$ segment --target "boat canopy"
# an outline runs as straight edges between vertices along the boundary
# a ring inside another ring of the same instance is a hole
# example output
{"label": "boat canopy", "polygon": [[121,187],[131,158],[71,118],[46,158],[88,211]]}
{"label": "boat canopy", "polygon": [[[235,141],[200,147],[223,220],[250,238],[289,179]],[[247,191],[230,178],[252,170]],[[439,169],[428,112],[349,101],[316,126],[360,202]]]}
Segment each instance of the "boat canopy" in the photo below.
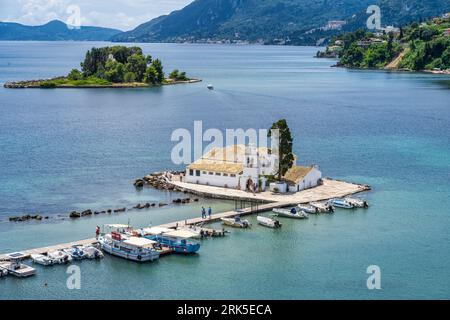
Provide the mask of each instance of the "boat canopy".
{"label": "boat canopy", "polygon": [[173,230],[169,232],[167,232],[163,234],[164,236],[180,238],[185,238],[185,239],[189,238],[193,238],[198,237],[198,234],[194,232],[185,229],[181,229],[179,230]]}
{"label": "boat canopy", "polygon": [[123,241],[123,243],[134,246],[144,248],[152,248],[154,244],[158,243],[157,242],[145,238],[133,237],[129,237],[129,238]]}
{"label": "boat canopy", "polygon": [[150,228],[144,228],[142,229],[145,234],[154,235],[158,235],[172,231],[174,230],[172,229],[161,227],[152,227]]}
{"label": "boat canopy", "polygon": [[104,226],[111,228],[127,228],[130,226],[123,224],[107,224]]}

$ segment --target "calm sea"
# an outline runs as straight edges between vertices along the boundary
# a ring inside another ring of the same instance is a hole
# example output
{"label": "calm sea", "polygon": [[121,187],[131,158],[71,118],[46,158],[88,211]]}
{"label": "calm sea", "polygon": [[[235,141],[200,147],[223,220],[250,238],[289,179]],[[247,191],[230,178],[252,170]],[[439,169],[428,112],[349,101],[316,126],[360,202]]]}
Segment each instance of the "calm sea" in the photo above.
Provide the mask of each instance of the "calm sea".
{"label": "calm sea", "polygon": [[[295,151],[301,164],[317,163],[325,176],[370,184],[374,190],[364,195],[372,204],[368,210],[337,211],[335,215],[312,217],[307,221],[285,221],[282,230],[270,230],[256,225],[255,217],[250,217],[255,226],[250,230],[235,230],[226,238],[203,241],[200,253],[194,256],[169,256],[154,263],[140,265],[108,256],[100,262],[81,262],[81,290],[67,290],[66,266],[38,267],[37,277],[21,280],[10,277],[0,280],[0,299],[198,299],[266,298],[271,299],[369,299],[450,298],[450,209],[450,77],[430,74],[347,70],[330,67],[335,61],[312,58],[318,48],[295,47],[158,44],[142,44],[145,53],[162,59],[167,72],[176,68],[203,79],[203,83],[148,89],[103,89],[15,90],[0,88],[0,253],[92,237],[96,225],[117,222],[142,226],[198,216],[201,205],[211,205],[215,212],[235,207],[233,202],[202,199],[195,204],[88,218],[75,222],[63,218],[72,210],[117,208],[143,202],[169,202],[178,195],[147,189],[137,192],[132,185],[133,179],[157,170],[182,168],[170,162],[171,132],[177,128],[193,129],[194,120],[203,120],[203,128],[268,128],[276,119],[287,118],[294,137]],[[0,83],[13,80],[43,78],[65,74],[79,65],[87,49],[108,43],[67,42],[0,42]],[[10,215],[40,213],[51,217],[47,222],[14,224],[6,221]],[[367,270],[372,264],[381,268],[381,290],[367,290]],[[206,84],[213,84],[216,90],[208,92]]]}

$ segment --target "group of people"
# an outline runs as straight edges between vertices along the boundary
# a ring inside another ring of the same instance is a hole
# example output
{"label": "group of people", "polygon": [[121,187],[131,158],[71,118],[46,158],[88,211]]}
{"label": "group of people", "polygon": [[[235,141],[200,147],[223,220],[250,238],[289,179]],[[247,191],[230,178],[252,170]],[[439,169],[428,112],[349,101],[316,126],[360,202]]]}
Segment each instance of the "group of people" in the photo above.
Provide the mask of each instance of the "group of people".
{"label": "group of people", "polygon": [[211,218],[212,212],[212,208],[210,207],[209,206],[208,211],[206,214],[206,210],[202,205],[201,215],[202,213],[202,219],[206,219],[207,217]]}

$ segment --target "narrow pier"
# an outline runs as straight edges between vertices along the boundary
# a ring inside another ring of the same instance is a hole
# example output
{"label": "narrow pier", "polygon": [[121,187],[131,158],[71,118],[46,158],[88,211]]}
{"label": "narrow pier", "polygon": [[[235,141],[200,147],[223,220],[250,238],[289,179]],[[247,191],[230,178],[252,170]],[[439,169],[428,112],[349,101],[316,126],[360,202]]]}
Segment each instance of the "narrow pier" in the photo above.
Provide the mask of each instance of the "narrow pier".
{"label": "narrow pier", "polygon": [[[177,221],[160,225],[157,227],[174,228],[200,224],[203,223],[210,223],[220,221],[221,218],[233,217],[238,214],[243,215],[247,215],[271,210],[274,208],[283,207],[291,205],[290,203],[282,203],[278,202],[276,203],[272,203],[260,205],[256,207],[241,209],[238,212],[234,210],[211,215],[211,218],[201,219],[203,218],[196,218]],[[98,243],[97,238],[91,238],[82,240],[38,248],[28,250],[20,251],[23,255],[23,258],[29,258],[33,254],[45,254],[52,251],[60,250],[74,246],[85,245],[93,245]],[[7,254],[2,254],[0,257],[0,261],[4,260],[8,260]],[[162,255],[170,253],[163,249]]]}

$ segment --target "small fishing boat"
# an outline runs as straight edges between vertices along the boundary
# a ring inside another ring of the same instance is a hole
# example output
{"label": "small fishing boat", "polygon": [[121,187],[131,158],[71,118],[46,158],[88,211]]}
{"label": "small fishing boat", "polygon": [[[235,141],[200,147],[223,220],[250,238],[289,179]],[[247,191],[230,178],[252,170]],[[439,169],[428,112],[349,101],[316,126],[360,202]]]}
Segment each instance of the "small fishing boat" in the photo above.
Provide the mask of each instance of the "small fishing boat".
{"label": "small fishing boat", "polygon": [[157,249],[161,249],[160,245],[155,241],[140,237],[123,235],[116,231],[110,233],[112,234],[107,234],[99,238],[100,245],[102,250],[110,254],[126,259],[138,262],[143,262],[152,261],[159,259],[160,253]]}
{"label": "small fishing boat", "polygon": [[54,263],[61,264],[63,264],[68,263],[72,261],[72,256],[69,254],[61,250],[55,250],[57,251],[48,252],[47,255],[50,259],[52,259]]}
{"label": "small fishing boat", "polygon": [[208,84],[207,87],[209,90],[214,90],[214,86],[212,84]]}
{"label": "small fishing boat", "polygon": [[298,212],[295,208],[289,209],[274,208],[276,209],[271,210],[278,215],[277,216],[289,218],[300,219],[308,219],[308,215],[306,212],[302,211]]}
{"label": "small fishing boat", "polygon": [[53,265],[55,262],[49,257],[42,254],[31,254],[31,259],[34,263],[46,266]]}
{"label": "small fishing boat", "polygon": [[326,202],[312,202],[308,205],[310,205],[316,208],[319,213],[332,213],[334,212],[334,208],[328,201]]}
{"label": "small fishing boat", "polygon": [[309,214],[318,214],[319,212],[319,210],[315,207],[311,205],[305,204],[299,204],[298,207],[301,210],[299,211],[303,211]]}
{"label": "small fishing boat", "polygon": [[83,260],[83,259],[87,258],[86,254],[83,250],[83,249],[78,246],[73,246],[72,248],[64,249],[63,251],[72,257],[73,260]]}
{"label": "small fishing boat", "polygon": [[332,199],[334,200],[330,200],[330,204],[334,206],[335,207],[347,209],[353,209],[354,207],[354,205],[353,205],[346,200],[344,199]]}
{"label": "small fishing boat", "polygon": [[257,219],[258,223],[264,226],[272,228],[279,228],[283,225],[277,220],[269,217],[260,216],[257,216]]}
{"label": "small fishing boat", "polygon": [[348,197],[344,199],[350,204],[354,206],[354,207],[363,208],[368,208],[369,206],[367,201],[363,199],[357,198]]}
{"label": "small fishing boat", "polygon": [[83,247],[83,252],[84,252],[87,259],[99,259],[104,257],[103,253],[98,249],[95,247],[91,245],[88,245]]}
{"label": "small fishing boat", "polygon": [[7,270],[7,273],[21,278],[32,276],[36,274],[36,270],[33,268],[29,266],[22,263],[23,258],[23,254],[21,253],[12,253],[14,254],[9,254],[8,257],[10,261],[5,263],[0,263],[0,268],[3,270]]}
{"label": "small fishing boat", "polygon": [[200,243],[188,239],[192,238],[197,237],[197,233],[188,230],[182,229],[177,230],[171,230],[171,231],[156,235],[146,235],[145,238],[151,240],[155,241],[164,246],[169,248],[173,251],[177,253],[186,254],[192,254],[197,252],[200,248]]}
{"label": "small fishing boat", "polygon": [[243,220],[239,217],[241,216],[236,216],[233,218],[221,218],[222,223],[229,226],[239,228],[248,228],[252,226],[248,220]]}

